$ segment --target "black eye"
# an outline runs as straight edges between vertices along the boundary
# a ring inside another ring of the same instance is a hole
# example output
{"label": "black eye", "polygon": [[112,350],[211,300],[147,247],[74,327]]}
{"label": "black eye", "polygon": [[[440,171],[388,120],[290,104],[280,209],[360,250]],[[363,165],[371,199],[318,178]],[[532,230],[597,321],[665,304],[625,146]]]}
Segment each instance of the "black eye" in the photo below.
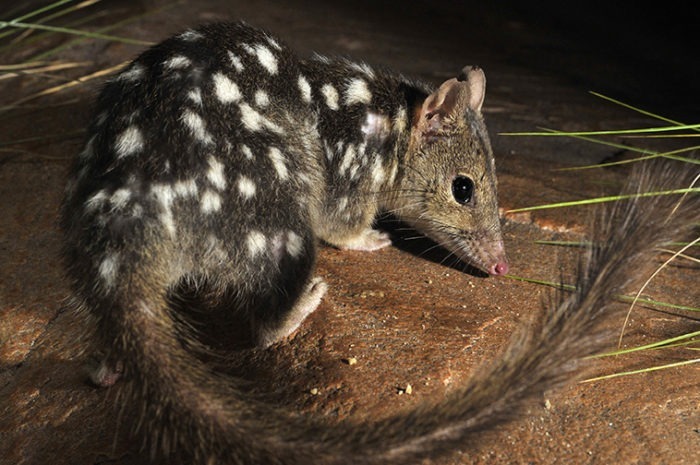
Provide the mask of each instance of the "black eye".
{"label": "black eye", "polygon": [[452,192],[454,197],[457,202],[461,204],[465,204],[469,203],[472,199],[473,195],[474,185],[473,181],[469,178],[464,176],[458,176],[453,180],[452,187]]}

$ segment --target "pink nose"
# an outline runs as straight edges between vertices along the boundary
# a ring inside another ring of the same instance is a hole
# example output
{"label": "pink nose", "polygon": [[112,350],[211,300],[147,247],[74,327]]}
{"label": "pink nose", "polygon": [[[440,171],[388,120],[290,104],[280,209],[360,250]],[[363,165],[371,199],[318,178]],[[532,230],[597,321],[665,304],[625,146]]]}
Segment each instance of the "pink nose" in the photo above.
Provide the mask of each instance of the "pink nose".
{"label": "pink nose", "polygon": [[494,276],[501,276],[506,274],[509,270],[509,266],[507,262],[505,261],[500,261],[496,263],[489,269],[489,274],[493,275]]}

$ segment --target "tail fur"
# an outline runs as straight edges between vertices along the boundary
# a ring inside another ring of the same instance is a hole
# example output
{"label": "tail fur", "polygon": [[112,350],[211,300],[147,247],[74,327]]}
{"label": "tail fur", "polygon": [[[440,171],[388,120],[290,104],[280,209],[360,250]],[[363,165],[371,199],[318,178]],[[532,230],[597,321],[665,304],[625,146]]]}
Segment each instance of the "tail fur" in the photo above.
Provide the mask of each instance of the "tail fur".
{"label": "tail fur", "polygon": [[[185,348],[178,338],[175,322],[164,298],[154,299],[146,286],[140,290],[133,289],[124,311],[110,323],[119,327],[118,347],[114,348],[124,361],[128,382],[120,383],[121,393],[131,406],[137,405],[153,451],[172,459],[174,454],[194,463],[271,464],[393,464],[414,463],[424,458],[442,455],[479,437],[479,433],[522,414],[529,403],[540,399],[544,391],[572,380],[581,359],[603,349],[608,341],[600,335],[599,324],[612,314],[614,297],[644,278],[655,249],[660,244],[687,233],[700,218],[700,195],[690,194],[674,209],[679,201],[678,195],[622,201],[599,216],[593,227],[592,244],[580,266],[576,290],[571,293],[559,290],[555,305],[545,310],[540,320],[519,331],[498,361],[478,371],[468,384],[440,401],[426,404],[411,412],[375,422],[333,425],[285,412],[244,396],[235,381],[212,372]],[[643,192],[679,182],[680,171],[652,165],[632,176],[631,192]]]}

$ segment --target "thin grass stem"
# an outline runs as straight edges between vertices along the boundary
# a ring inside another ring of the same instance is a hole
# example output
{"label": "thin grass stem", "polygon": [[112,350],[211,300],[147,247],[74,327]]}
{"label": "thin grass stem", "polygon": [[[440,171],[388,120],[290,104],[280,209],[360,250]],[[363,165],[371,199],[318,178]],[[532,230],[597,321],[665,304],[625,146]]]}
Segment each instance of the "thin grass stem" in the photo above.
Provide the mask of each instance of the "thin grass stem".
{"label": "thin grass stem", "polygon": [[641,193],[599,197],[590,199],[586,199],[574,201],[562,202],[508,210],[506,213],[515,213],[539,210],[575,206],[589,205],[609,202],[637,198],[652,197],[662,195],[671,195],[693,193],[700,193],[700,188],[683,188],[664,191],[647,192]]}
{"label": "thin grass stem", "polygon": [[99,39],[136,45],[153,45],[151,42],[109,35],[93,32],[85,31],[62,27],[45,25],[34,23],[27,23],[12,21],[10,22],[0,21],[0,27],[10,26],[10,27],[50,31],[53,32],[64,33],[79,36],[85,38]]}
{"label": "thin grass stem", "polygon": [[609,379],[636,374],[645,373],[666,369],[678,367],[700,362],[700,358],[694,359],[685,361],[672,363],[664,365],[636,370],[629,371],[616,373],[587,379],[580,382],[582,383],[586,383]]}

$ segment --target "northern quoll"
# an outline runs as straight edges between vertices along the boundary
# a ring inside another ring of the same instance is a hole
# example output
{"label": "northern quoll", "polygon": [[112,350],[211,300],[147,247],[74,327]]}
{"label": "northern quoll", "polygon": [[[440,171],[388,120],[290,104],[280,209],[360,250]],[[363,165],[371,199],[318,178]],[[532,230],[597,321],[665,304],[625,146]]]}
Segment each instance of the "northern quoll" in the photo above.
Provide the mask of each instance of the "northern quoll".
{"label": "northern quoll", "polygon": [[[293,332],[318,305],[328,286],[312,274],[318,240],[340,248],[370,251],[390,245],[389,235],[371,228],[378,210],[390,211],[461,258],[495,276],[508,272],[497,211],[494,160],[481,113],[486,79],[478,67],[469,67],[434,90],[429,86],[355,62],[318,56],[301,60],[277,38],[242,23],[209,25],[182,33],[148,50],[104,86],[87,141],[74,166],[62,210],[67,266],[79,304],[96,320],[97,339],[106,357],[93,379],[107,386],[124,377],[116,386],[140,413],[153,451],[196,463],[307,464],[400,463],[442,453],[469,437],[552,384],[572,355],[555,344],[557,332],[575,331],[565,325],[550,327],[546,349],[531,340],[514,343],[501,364],[443,402],[373,424],[327,426],[323,421],[294,416],[242,395],[234,380],[213,372],[188,350],[167,295],[184,281],[231,299],[230,309],[248,315],[259,345],[268,346]],[[554,315],[580,310],[564,308]]]}

